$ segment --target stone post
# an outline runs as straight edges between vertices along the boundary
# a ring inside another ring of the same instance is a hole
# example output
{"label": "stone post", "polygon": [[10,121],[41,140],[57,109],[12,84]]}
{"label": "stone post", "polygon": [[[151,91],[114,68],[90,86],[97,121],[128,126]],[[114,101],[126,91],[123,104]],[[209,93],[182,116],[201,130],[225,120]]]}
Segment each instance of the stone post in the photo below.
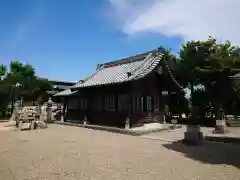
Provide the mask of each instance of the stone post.
{"label": "stone post", "polygon": [[87,115],[86,117],[85,115],[83,124],[86,125],[87,125]]}
{"label": "stone post", "polygon": [[20,121],[19,116],[19,105],[16,101],[14,104],[14,105],[13,109],[14,107],[11,120],[16,121],[16,127],[19,127],[19,119]]}
{"label": "stone post", "polygon": [[224,110],[222,109],[220,109],[219,115],[220,115],[218,120],[216,120],[215,131],[214,129],[213,133],[223,134],[226,133],[226,123],[224,115]]}
{"label": "stone post", "polygon": [[39,121],[40,119],[41,113],[41,109],[40,105],[37,105],[36,110],[35,118],[37,118],[34,120]]}
{"label": "stone post", "polygon": [[51,122],[52,118],[52,105],[53,103],[50,97],[49,100],[48,100],[46,109],[47,113],[47,122]]}
{"label": "stone post", "polygon": [[60,121],[63,122],[65,121],[65,116],[66,104],[64,103],[61,110],[61,116]]}
{"label": "stone post", "polygon": [[166,124],[166,115],[164,113],[163,118],[163,124]]}
{"label": "stone post", "polygon": [[130,120],[127,116],[125,124],[125,129],[130,129]]}
{"label": "stone post", "polygon": [[61,117],[60,121],[63,122],[64,122],[64,115],[61,111]]}

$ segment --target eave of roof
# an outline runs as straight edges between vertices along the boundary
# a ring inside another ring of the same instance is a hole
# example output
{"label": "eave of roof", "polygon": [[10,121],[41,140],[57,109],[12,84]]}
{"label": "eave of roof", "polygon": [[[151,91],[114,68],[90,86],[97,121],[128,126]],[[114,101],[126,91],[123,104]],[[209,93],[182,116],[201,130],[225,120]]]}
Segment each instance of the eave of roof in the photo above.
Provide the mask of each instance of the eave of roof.
{"label": "eave of roof", "polygon": [[55,94],[54,97],[60,97],[73,95],[77,93],[79,91],[71,91],[70,87],[69,89],[67,89]]}
{"label": "eave of roof", "polygon": [[72,82],[62,81],[52,80],[48,80],[55,85],[62,85],[71,86],[75,84],[76,84],[76,82]]}
{"label": "eave of roof", "polygon": [[45,92],[48,93],[46,94],[53,95],[59,92],[59,91],[50,90]]}
{"label": "eave of roof", "polygon": [[169,68],[168,64],[165,59],[163,59],[165,66],[171,79],[182,92],[184,88],[181,86],[181,85],[174,77],[172,73],[170,68]]}

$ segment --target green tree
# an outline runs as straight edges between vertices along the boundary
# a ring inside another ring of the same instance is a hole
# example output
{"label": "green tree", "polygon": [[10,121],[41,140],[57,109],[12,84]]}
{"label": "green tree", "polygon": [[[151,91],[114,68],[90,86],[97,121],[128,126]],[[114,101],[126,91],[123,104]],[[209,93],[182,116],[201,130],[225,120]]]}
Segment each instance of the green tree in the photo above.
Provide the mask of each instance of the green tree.
{"label": "green tree", "polygon": [[8,101],[8,95],[7,97],[8,92],[6,91],[5,91],[3,83],[3,79],[5,76],[7,71],[6,66],[2,65],[0,65],[0,117],[5,116],[6,112],[6,108]]}
{"label": "green tree", "polygon": [[[35,75],[35,69],[29,64],[24,64],[19,61],[13,61],[10,65],[10,70],[7,74],[3,80],[4,90],[10,92],[14,92],[10,95],[13,96],[9,99],[18,99],[21,97],[24,101],[25,102],[32,102],[36,101],[39,97],[40,96],[45,96],[46,92],[46,90],[50,90],[51,88],[51,83],[46,79],[40,78]],[[16,83],[20,83],[22,87],[15,87]],[[45,98],[40,98],[43,99]]]}
{"label": "green tree", "polygon": [[183,44],[180,50],[179,55],[179,59],[177,67],[177,75],[181,84],[185,87],[190,89],[191,94],[191,96],[194,91],[194,86],[200,85],[202,78],[201,80],[202,71],[198,71],[207,65],[206,64],[206,60],[210,54],[214,51],[213,47],[214,47],[216,43],[216,39],[210,38],[206,41],[190,41]]}
{"label": "green tree", "polygon": [[1,81],[4,75],[5,75],[7,70],[6,67],[7,66],[1,65],[0,66],[0,79]]}
{"label": "green tree", "polygon": [[205,60],[204,66],[200,67],[198,70],[198,72],[201,77],[201,82],[204,86],[206,90],[206,91],[210,96],[215,108],[215,112],[217,119],[219,118],[219,114],[221,107],[222,109],[227,102],[228,102],[231,97],[232,86],[229,77],[231,74],[232,68],[236,67],[236,62],[233,62],[238,58],[239,60],[238,52],[237,54],[238,48],[231,45],[231,44],[228,40],[227,42],[220,44],[215,43],[215,44],[212,48],[212,52],[209,54]]}

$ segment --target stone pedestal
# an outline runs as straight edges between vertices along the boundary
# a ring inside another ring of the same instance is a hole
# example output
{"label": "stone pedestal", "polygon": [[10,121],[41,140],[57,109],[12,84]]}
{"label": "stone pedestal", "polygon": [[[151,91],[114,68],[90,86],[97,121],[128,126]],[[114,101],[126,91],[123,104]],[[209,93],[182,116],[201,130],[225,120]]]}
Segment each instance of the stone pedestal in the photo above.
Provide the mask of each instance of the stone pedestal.
{"label": "stone pedestal", "polygon": [[226,121],[224,120],[216,120],[215,130],[212,132],[218,134],[222,134],[226,133]]}
{"label": "stone pedestal", "polygon": [[187,130],[184,134],[184,138],[183,143],[189,145],[197,145],[202,144],[203,140],[203,134],[200,129],[200,125],[189,125],[187,126]]}

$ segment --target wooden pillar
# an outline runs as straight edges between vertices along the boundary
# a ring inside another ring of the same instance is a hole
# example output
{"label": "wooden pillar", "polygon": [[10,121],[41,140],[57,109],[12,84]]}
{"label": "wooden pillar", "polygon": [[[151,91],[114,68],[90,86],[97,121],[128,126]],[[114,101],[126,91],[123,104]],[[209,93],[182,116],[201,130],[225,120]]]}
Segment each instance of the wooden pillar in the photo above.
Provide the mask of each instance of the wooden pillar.
{"label": "wooden pillar", "polygon": [[113,96],[115,96],[115,113],[118,114],[118,93],[117,93]]}
{"label": "wooden pillar", "polygon": [[163,119],[163,123],[165,123],[168,116],[168,113],[165,111],[169,110],[169,106],[168,99],[169,94],[168,90],[162,90],[161,94],[162,92],[162,105]]}
{"label": "wooden pillar", "polygon": [[101,93],[100,98],[101,96],[101,107],[102,105],[101,110],[101,115],[104,111],[104,109],[105,101],[104,103],[105,99],[105,95]]}
{"label": "wooden pillar", "polygon": [[132,119],[133,107],[133,91],[132,84],[129,84],[128,95],[128,111],[126,119],[125,128],[127,129],[131,127],[132,122],[131,117]]}
{"label": "wooden pillar", "polygon": [[63,106],[61,114],[61,122],[65,122],[66,118],[66,107],[67,103],[65,99],[63,101]]}

